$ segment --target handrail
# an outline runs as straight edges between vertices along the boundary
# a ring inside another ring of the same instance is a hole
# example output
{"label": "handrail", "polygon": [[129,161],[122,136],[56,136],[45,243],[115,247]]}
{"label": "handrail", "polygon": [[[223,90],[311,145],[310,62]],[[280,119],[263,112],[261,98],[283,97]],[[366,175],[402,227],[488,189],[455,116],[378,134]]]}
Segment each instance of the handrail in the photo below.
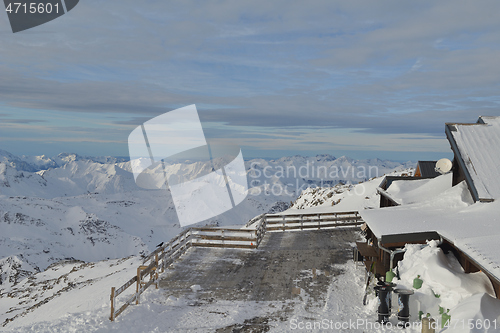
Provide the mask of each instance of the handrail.
{"label": "handrail", "polygon": [[[246,229],[224,228],[194,227],[186,229],[166,243],[156,249],[144,258],[141,266],[137,267],[137,274],[118,288],[111,287],[111,311],[110,320],[112,321],[134,302],[139,305],[141,294],[149,287],[154,284],[158,287],[158,273],[163,273],[165,269],[192,246],[255,249],[259,246],[267,231],[283,231],[287,230],[317,228],[317,229],[341,226],[359,225],[363,223],[361,217],[357,211],[350,212],[314,213],[284,215],[276,214],[262,214],[252,219],[246,225]],[[136,284],[136,292],[127,298],[122,306],[116,311],[117,297],[134,284]],[[248,237],[235,236],[234,233],[238,234],[245,233]],[[149,281],[144,281],[149,275]],[[277,217],[282,220],[274,221]],[[301,219],[290,219],[298,217]],[[251,225],[255,226],[249,229]],[[316,217],[312,219],[308,217]]]}

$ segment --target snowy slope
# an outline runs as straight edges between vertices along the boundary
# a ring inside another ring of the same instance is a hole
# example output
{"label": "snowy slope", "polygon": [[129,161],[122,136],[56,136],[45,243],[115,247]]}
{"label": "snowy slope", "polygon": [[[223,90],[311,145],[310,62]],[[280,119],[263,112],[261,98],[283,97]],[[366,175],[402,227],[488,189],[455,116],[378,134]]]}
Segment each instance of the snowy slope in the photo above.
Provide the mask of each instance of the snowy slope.
{"label": "snowy slope", "polygon": [[[285,212],[289,214],[306,213],[336,212],[351,211],[359,211],[365,209],[369,209],[378,208],[380,199],[376,189],[380,184],[384,177],[380,176],[358,184],[338,184],[332,187],[316,188],[309,188],[301,193],[299,197],[294,203],[292,207]],[[386,174],[395,176],[404,174],[408,175],[413,173],[414,169],[406,169],[402,167],[395,171]]]}

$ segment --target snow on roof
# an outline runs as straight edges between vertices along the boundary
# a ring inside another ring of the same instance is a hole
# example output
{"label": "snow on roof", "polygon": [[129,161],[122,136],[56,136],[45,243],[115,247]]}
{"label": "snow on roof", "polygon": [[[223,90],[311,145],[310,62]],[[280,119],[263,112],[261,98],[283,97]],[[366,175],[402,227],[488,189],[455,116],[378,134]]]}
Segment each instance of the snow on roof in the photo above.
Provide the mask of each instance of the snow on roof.
{"label": "snow on roof", "polygon": [[[447,129],[451,135],[450,142],[453,148],[455,142],[458,149],[459,155],[465,165],[466,169],[470,176],[474,187],[477,192],[477,200],[485,199],[488,200],[500,198],[500,117],[480,117],[477,124],[447,124]],[[473,193],[475,189],[471,189]]]}
{"label": "snow on roof", "polygon": [[479,122],[482,122],[486,124],[495,125],[500,126],[500,117],[496,116],[482,116],[479,118]]}
{"label": "snow on roof", "polygon": [[436,196],[452,187],[452,174],[451,173],[444,175],[442,175],[436,178],[416,180],[394,180],[386,190],[395,201],[401,204],[410,204],[423,201],[432,196]]}
{"label": "snow on roof", "polygon": [[[500,259],[498,255],[498,240],[500,236],[500,201],[489,203],[473,202],[465,182],[461,183],[436,196],[429,196],[428,200],[408,205],[378,209],[359,211],[362,217],[377,238],[383,243],[388,240],[400,238],[404,234],[420,235],[424,237],[431,232],[435,232],[449,241],[475,261],[485,270],[500,280]],[[430,181],[440,181],[439,177]]]}

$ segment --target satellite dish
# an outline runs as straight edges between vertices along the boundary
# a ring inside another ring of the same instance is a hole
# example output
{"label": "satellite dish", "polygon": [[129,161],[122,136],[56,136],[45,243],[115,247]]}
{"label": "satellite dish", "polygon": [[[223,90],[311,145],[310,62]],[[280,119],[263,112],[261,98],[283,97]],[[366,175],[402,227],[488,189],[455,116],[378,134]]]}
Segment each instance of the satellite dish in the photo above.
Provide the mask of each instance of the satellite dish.
{"label": "satellite dish", "polygon": [[449,159],[445,158],[438,160],[435,167],[435,171],[441,173],[441,174],[445,174],[451,171],[453,165],[451,161]]}

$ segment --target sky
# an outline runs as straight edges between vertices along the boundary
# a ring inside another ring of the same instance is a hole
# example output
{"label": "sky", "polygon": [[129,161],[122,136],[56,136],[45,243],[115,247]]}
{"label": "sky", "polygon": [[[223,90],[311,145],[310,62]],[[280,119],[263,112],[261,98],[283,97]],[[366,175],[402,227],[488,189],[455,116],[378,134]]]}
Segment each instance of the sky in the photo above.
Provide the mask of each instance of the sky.
{"label": "sky", "polygon": [[500,2],[496,1],[289,1],[179,1],[81,0],[73,10],[49,23],[13,34],[6,13],[0,15],[0,149],[19,155],[55,155],[61,152],[72,152],[84,155],[128,156],[127,139],[132,130],[149,119],[184,106],[196,104],[206,137],[213,143],[231,142],[241,147],[245,158],[327,154],[363,159],[422,160],[453,156],[443,130],[446,122],[475,122],[480,115],[500,116]]}

